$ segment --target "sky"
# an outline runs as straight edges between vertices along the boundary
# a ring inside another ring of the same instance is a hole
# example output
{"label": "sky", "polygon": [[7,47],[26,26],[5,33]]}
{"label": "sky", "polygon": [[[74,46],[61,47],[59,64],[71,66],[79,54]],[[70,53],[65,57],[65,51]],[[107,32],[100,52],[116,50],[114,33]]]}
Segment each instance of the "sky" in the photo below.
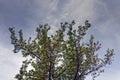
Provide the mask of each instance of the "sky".
{"label": "sky", "polygon": [[[39,24],[43,24],[47,23],[51,25],[53,31],[59,28],[59,26],[60,22],[64,22],[65,21],[69,22],[73,20],[74,20],[79,24],[83,24],[85,20],[89,20],[92,25],[88,32],[88,36],[90,36],[90,33],[94,35],[96,42],[97,40],[101,42],[102,46],[101,50],[99,54],[104,54],[106,49],[108,48],[113,49],[115,50],[115,54],[112,65],[108,66],[105,67],[105,72],[100,75],[100,76],[95,79],[98,80],[120,80],[120,70],[119,72],[120,64],[120,49],[119,51],[120,45],[120,35],[119,37],[120,31],[120,26],[119,28],[120,22],[120,0],[0,0],[0,80],[15,80],[14,77],[16,73],[18,73],[20,67],[24,59],[20,53],[16,54],[12,53],[13,47],[10,42],[10,33],[8,30],[9,27],[15,27],[16,32],[20,29],[23,29],[24,35],[26,38],[35,34],[35,29]],[[86,80],[90,80],[89,76]],[[53,32],[51,31],[51,33],[55,33]]]}

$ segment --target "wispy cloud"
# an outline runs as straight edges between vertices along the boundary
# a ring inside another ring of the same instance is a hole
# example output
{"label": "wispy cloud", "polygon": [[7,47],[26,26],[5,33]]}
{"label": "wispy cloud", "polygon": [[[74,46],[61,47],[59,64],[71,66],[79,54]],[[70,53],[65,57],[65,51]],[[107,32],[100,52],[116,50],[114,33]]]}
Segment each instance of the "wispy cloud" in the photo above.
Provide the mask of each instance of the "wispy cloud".
{"label": "wispy cloud", "polygon": [[[65,3],[61,1],[57,0],[54,0],[50,1],[52,0],[44,1],[43,0],[41,1],[36,0],[34,6],[35,4],[33,11],[32,11],[34,18],[33,20],[29,20],[28,18],[27,23],[29,25],[43,23],[49,23],[51,25],[57,25],[57,27],[53,26],[52,26],[53,28],[51,29],[55,29],[58,28],[58,24],[61,22],[74,20],[82,22],[86,20],[86,19],[93,20],[95,19],[94,14],[95,16],[94,6],[95,8],[95,2],[96,4],[95,0],[88,1],[86,0],[75,0],[77,1],[71,0],[66,0]],[[32,28],[34,28],[33,26]]]}
{"label": "wispy cloud", "polygon": [[[67,16],[63,18],[66,20],[66,19],[69,20],[73,19],[78,20],[83,20],[92,18],[94,14],[94,9],[95,1],[93,0],[90,1],[86,0],[79,0],[73,1],[75,0],[70,0],[70,2],[69,0],[67,4],[65,4],[64,8],[63,6],[63,11],[61,15],[62,16]],[[63,15],[66,14],[68,15]]]}
{"label": "wispy cloud", "polygon": [[[54,30],[56,30],[58,28],[58,24],[61,22],[75,20],[79,23],[79,22],[83,23],[86,19],[90,20],[92,23],[92,27],[88,33],[93,34],[95,35],[95,39],[102,41],[103,45],[103,48],[101,49],[107,48],[105,47],[115,48],[116,52],[119,52],[120,43],[120,39],[119,34],[120,34],[119,29],[120,14],[119,5],[120,1],[118,0],[113,0],[115,1],[109,0],[62,0],[15,0],[10,0],[12,1],[4,0],[0,0],[0,47],[0,65],[3,65],[1,66],[0,67],[0,78],[1,76],[3,80],[13,80],[13,76],[18,72],[18,69],[21,64],[21,62],[23,59],[20,55],[12,53],[12,49],[10,45],[10,41],[9,36],[8,27],[13,26],[18,28],[16,29],[20,29],[20,28],[24,29],[24,33],[26,36],[24,37],[26,37],[30,36],[37,25],[42,23],[48,23],[51,25],[56,25],[51,28]],[[103,79],[106,80],[112,80],[115,76],[117,80],[119,79],[119,75],[120,73],[116,71],[119,68],[115,68],[113,73],[116,75],[109,74],[109,71],[102,75],[103,77],[96,78],[99,80]],[[115,63],[112,67],[112,69],[117,66],[119,67],[120,65],[116,63],[118,63],[119,57],[118,57],[120,54],[118,53],[116,58],[115,59],[116,65]],[[51,31],[51,33],[55,33],[53,32]]]}

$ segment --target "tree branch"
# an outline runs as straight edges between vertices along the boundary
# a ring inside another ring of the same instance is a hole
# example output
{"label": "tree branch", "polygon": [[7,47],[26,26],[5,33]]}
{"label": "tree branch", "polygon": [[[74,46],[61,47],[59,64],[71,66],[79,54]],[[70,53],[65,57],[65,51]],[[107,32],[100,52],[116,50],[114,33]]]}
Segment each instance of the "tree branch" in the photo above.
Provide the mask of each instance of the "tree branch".
{"label": "tree branch", "polygon": [[77,80],[78,73],[80,64],[79,63],[79,57],[78,48],[76,44],[76,40],[75,42],[75,46],[76,58],[76,63],[77,61],[76,67],[76,71],[74,77],[74,79],[72,80]]}
{"label": "tree branch", "polygon": [[50,49],[50,50],[49,63],[50,63],[49,66],[49,79],[47,80],[51,80],[52,74],[51,70],[52,72],[52,57],[53,49]]}
{"label": "tree branch", "polygon": [[65,68],[56,76],[53,78],[58,78],[60,75],[66,71],[67,67]]}
{"label": "tree branch", "polygon": [[104,66],[102,65],[99,66],[85,73],[80,75],[80,76],[84,76],[89,74],[95,71],[100,69],[100,68]]}
{"label": "tree branch", "polygon": [[[36,55],[34,52],[30,51],[28,52],[29,54],[34,56],[40,60],[41,60],[40,56]],[[27,49],[23,48],[21,49],[25,50]]]}

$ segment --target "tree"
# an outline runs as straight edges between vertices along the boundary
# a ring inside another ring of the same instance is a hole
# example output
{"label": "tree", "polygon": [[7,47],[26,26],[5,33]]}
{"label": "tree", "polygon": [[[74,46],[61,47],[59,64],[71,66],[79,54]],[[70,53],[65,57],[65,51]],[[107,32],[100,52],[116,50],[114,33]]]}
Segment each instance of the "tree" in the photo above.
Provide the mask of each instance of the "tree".
{"label": "tree", "polygon": [[[97,41],[98,42],[94,42],[94,38],[92,34],[88,42],[83,42],[84,36],[85,36],[87,31],[91,26],[87,19],[84,26],[78,26],[78,28],[77,29],[73,29],[73,26],[75,26],[75,21],[70,22],[72,23],[64,22],[66,23],[61,23],[61,25],[60,29],[57,30],[55,34],[51,35],[48,34],[49,29],[50,31],[50,27],[48,24],[42,25],[38,25],[40,26],[36,28],[36,35],[35,39],[32,39],[31,37],[27,40],[23,38],[23,34],[22,30],[19,30],[19,34],[17,37],[14,28],[9,28],[9,30],[11,33],[11,44],[15,45],[14,46],[14,53],[18,53],[20,50],[24,58],[29,57],[29,59],[26,59],[23,63],[18,74],[14,77],[18,80],[84,80],[87,75],[91,74],[93,77],[93,79],[97,76],[102,72],[104,71],[104,67],[111,64],[112,58],[114,54],[114,50],[112,49],[108,49],[105,54],[104,58],[100,58],[97,52],[101,47],[101,44]],[[29,69],[27,69],[31,66],[33,68]]]}

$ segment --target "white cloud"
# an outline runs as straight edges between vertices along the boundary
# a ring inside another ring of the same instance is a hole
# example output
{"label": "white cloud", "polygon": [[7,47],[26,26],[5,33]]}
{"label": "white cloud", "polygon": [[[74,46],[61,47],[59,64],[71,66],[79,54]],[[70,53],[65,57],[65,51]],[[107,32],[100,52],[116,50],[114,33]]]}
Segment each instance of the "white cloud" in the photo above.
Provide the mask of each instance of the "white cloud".
{"label": "white cloud", "polygon": [[13,48],[9,48],[5,47],[5,45],[0,44],[0,76],[2,80],[14,80],[15,73],[16,74],[17,74],[19,70],[20,65],[21,67],[22,61],[23,60],[25,59],[23,58],[22,57],[22,56],[18,54],[13,54],[12,49]]}
{"label": "white cloud", "polygon": [[61,15],[62,16],[64,16],[64,14],[67,14],[67,16],[65,15],[66,16],[65,19],[71,20],[72,19],[79,20],[83,20],[92,18],[94,14],[94,10],[95,0],[89,0],[91,1],[85,0],[75,0],[77,1],[73,0],[69,0],[71,1],[68,1],[68,4],[67,2],[63,8],[63,11]]}
{"label": "white cloud", "polygon": [[[67,21],[76,20],[77,22],[79,21],[82,23],[87,19],[91,21],[94,24],[92,25],[96,24],[96,26],[92,27],[91,32],[91,33],[95,34],[95,38],[98,36],[96,35],[100,35],[99,39],[104,42],[103,46],[108,47],[115,47],[116,49],[119,48],[120,40],[119,33],[120,35],[119,28],[120,23],[119,22],[120,18],[118,17],[118,13],[120,12],[115,12],[113,13],[111,9],[109,7],[107,3],[106,3],[102,0],[67,0],[61,4],[60,0],[34,0],[33,3],[31,3],[27,4],[27,7],[30,7],[24,10],[30,10],[27,12],[30,12],[31,16],[27,17],[24,18],[26,22],[26,25],[31,27],[31,29],[27,31],[30,31],[30,35],[34,29],[35,31],[35,27],[40,23],[48,23],[51,25],[56,25],[60,23],[62,21]],[[7,47],[10,45],[3,45],[1,42],[0,44],[0,77],[4,78],[4,80],[13,80],[14,75],[19,71],[19,68],[23,59],[19,54],[13,54],[11,50],[12,50],[11,47]],[[96,79],[98,80],[114,80],[112,79],[118,80],[119,78],[120,73],[117,71],[116,71],[112,73],[114,74],[105,73],[107,74],[100,75],[104,77],[100,77]],[[0,17],[0,27],[3,29],[1,30],[0,31],[1,32],[0,36],[1,37],[0,41],[4,42],[3,40],[2,33],[4,33],[4,28],[5,26],[4,24],[6,23],[4,19],[4,17],[2,17],[2,20]],[[24,11],[22,8],[26,8],[25,6],[27,2],[27,0],[22,7],[21,4],[17,3],[19,8],[15,8],[15,12],[14,9],[12,10],[16,15],[16,10],[19,9],[21,10],[19,11]],[[58,27],[53,26],[52,29],[54,30]],[[29,32],[26,32],[25,35],[29,36]],[[7,7],[10,7],[11,3],[10,5],[8,1],[9,6]],[[23,15],[23,13],[19,14],[22,15]],[[12,6],[11,8],[8,9],[12,9]],[[113,14],[116,13],[117,15]],[[1,27],[2,26],[4,26],[4,27]],[[27,27],[26,29],[28,29]],[[53,33],[52,31],[51,33]],[[0,16],[1,17],[1,14]]]}
{"label": "white cloud", "polygon": [[34,1],[34,3],[33,10],[31,12],[33,13],[33,17],[35,17],[38,21],[41,20],[41,21],[45,19],[50,16],[51,16],[51,14],[57,10],[57,5],[59,1],[57,0],[46,0],[48,1],[44,0],[38,0]]}
{"label": "white cloud", "polygon": [[[90,19],[92,20],[96,17],[93,17],[95,14],[94,10],[96,2],[95,0],[89,0],[91,1],[85,0],[67,0],[64,4],[60,4],[62,3],[58,0],[53,0],[43,1],[45,0],[40,1],[36,0],[34,5],[35,5],[33,10],[30,12],[32,12],[34,17],[36,17],[35,21],[38,20],[37,22],[44,21],[44,22],[49,23],[55,24],[56,22],[59,23],[64,20],[65,21],[69,21],[73,19],[76,20],[83,20]],[[61,6],[58,6],[59,5]]]}
{"label": "white cloud", "polygon": [[120,72],[116,71],[112,71],[112,70],[108,73],[104,73],[95,79],[98,80],[120,80],[120,76],[119,78],[120,74]]}
{"label": "white cloud", "polygon": [[[106,70],[94,79],[97,80],[120,80],[120,76],[119,78],[120,72],[117,70],[119,69],[114,69],[109,66],[108,68],[108,66],[104,69]],[[86,78],[86,80],[92,80],[92,76],[88,75]]]}
{"label": "white cloud", "polygon": [[89,0],[91,1],[85,0],[70,0],[64,1],[66,2],[62,4],[59,0],[50,0],[46,1],[42,0],[43,1],[36,0],[34,5],[35,5],[32,11],[31,12],[33,13],[33,17],[34,17],[32,20],[30,19],[27,20],[27,24],[30,26],[31,26],[32,29],[33,30],[34,30],[36,26],[32,26],[30,25],[36,24],[34,25],[38,25],[40,23],[47,23],[51,25],[56,25],[51,27],[53,28],[51,29],[55,30],[60,26],[58,26],[60,23],[61,22],[75,20],[78,22],[80,21],[82,23],[87,19],[93,21],[95,18],[95,13],[94,9],[96,2],[95,0]]}

